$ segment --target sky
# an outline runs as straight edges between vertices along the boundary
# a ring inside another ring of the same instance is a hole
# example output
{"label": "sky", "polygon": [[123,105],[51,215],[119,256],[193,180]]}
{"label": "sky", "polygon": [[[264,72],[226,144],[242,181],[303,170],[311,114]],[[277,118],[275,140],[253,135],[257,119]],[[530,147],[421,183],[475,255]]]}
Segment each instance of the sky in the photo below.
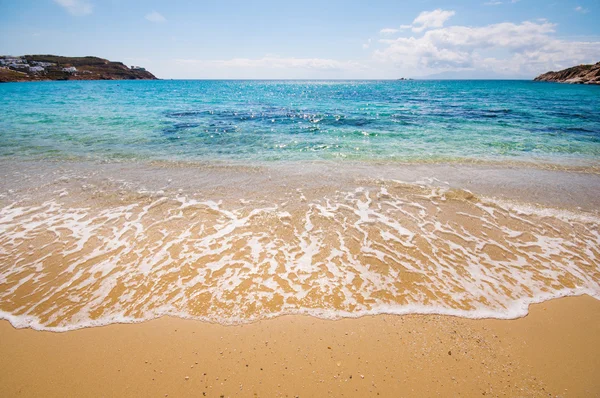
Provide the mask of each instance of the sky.
{"label": "sky", "polygon": [[145,67],[159,78],[171,79],[384,79],[438,77],[452,78],[531,78],[541,73],[580,64],[600,62],[600,0],[480,0],[476,1],[384,0],[229,1],[155,0],[0,0],[0,55],[49,54],[72,56],[92,55]]}

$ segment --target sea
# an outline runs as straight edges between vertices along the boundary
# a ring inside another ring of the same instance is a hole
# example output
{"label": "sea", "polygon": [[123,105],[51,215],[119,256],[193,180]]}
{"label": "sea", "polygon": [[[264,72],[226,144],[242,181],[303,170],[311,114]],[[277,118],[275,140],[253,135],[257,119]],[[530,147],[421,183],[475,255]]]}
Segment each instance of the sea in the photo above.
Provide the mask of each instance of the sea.
{"label": "sea", "polygon": [[512,319],[526,315],[530,304],[559,297],[587,294],[600,299],[600,87],[523,81],[249,81],[160,80],[156,81],[65,81],[0,84],[0,317],[17,326],[57,332],[116,323],[135,323],[167,315],[225,324],[245,323],[292,314],[332,319],[382,314],[437,314],[476,318]]}

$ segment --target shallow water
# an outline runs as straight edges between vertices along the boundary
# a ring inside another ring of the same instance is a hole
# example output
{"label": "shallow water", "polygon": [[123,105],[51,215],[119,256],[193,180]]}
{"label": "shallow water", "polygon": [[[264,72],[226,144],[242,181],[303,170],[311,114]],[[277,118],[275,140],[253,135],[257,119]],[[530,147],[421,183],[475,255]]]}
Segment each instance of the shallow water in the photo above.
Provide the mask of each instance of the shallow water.
{"label": "shallow water", "polygon": [[528,304],[559,296],[587,294],[600,299],[600,157],[600,92],[597,88],[526,82],[268,82],[160,81],[156,82],[58,82],[0,85],[0,316],[16,326],[58,331],[117,322],[134,322],[170,315],[228,324],[299,313],[328,318],[353,317],[369,314],[441,313],[467,317],[515,318],[527,314]]}
{"label": "shallow water", "polygon": [[[584,203],[585,187],[600,183],[597,174],[452,166],[462,177],[448,182],[423,175],[443,175],[445,167],[389,167],[382,178],[369,178],[378,168],[332,172],[323,165],[302,172],[263,167],[172,167],[132,164],[38,163],[2,164],[12,172],[5,174],[0,213],[0,312],[16,326],[60,331],[118,322],[135,322],[168,314],[228,324],[299,313],[329,318],[350,317],[382,313],[436,313],[472,317],[514,318],[526,314],[529,303],[567,295],[589,294],[600,298],[600,216],[591,200],[588,210],[551,206],[548,200],[539,203],[516,201],[520,184],[509,184],[515,174],[532,181],[544,175],[554,177],[536,188],[556,193],[568,186],[581,193],[575,199]],[[504,199],[476,194],[451,186],[484,172],[507,176],[490,193],[504,193]],[[5,182],[21,175],[22,183]],[[394,177],[414,176],[408,183]]]}

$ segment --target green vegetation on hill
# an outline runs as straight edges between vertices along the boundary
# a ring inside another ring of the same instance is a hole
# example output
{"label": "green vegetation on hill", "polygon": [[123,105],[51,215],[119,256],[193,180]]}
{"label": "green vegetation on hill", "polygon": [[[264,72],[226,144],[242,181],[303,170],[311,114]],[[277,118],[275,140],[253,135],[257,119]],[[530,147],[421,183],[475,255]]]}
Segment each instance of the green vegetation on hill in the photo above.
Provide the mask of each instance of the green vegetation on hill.
{"label": "green vegetation on hill", "polygon": [[46,62],[55,63],[59,65],[80,66],[105,65],[112,62],[98,57],[89,56],[83,57],[68,57],[52,55],[25,55],[22,57],[31,63],[31,61]]}
{"label": "green vegetation on hill", "polygon": [[82,57],[67,57],[47,54],[49,55],[27,55],[19,57],[0,56],[0,82],[40,81],[47,80],[136,80],[141,79],[152,80],[157,79],[154,75],[142,68],[131,68],[120,62],[114,62],[97,57],[90,56]]}

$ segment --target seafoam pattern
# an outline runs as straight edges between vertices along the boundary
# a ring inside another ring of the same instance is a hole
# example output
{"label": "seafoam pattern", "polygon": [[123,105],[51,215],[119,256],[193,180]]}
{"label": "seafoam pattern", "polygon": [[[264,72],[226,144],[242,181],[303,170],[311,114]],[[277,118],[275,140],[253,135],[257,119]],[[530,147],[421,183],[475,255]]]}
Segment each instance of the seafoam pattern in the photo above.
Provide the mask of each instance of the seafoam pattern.
{"label": "seafoam pattern", "polygon": [[476,197],[465,191],[411,185],[393,181],[383,181],[346,192],[332,191],[322,194],[294,191],[266,200],[213,201],[162,192],[82,197],[80,206],[67,191],[39,204],[27,199],[0,209],[0,316],[11,321],[14,326],[59,331],[118,322],[136,322],[168,314],[229,324],[300,312],[326,318],[352,317],[380,313],[436,313],[472,317],[516,318],[525,314],[530,303],[567,295],[589,294],[600,299],[600,220],[594,216],[546,208],[520,206]]}

